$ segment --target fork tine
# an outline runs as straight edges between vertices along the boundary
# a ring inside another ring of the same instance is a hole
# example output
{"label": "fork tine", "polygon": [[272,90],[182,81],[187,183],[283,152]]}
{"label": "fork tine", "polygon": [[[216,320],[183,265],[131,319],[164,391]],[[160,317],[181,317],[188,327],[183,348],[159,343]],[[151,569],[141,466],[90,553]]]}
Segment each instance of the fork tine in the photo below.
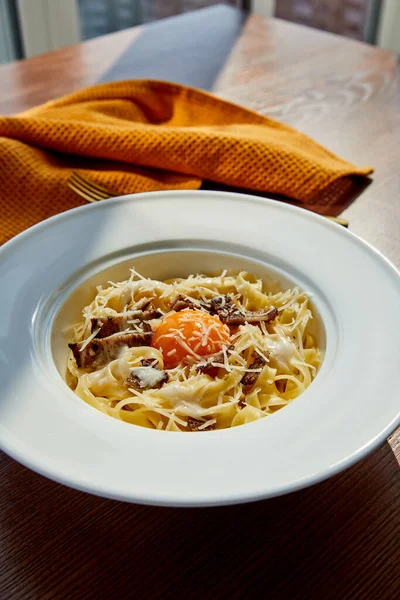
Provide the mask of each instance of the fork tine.
{"label": "fork tine", "polygon": [[91,199],[96,201],[106,199],[106,198],[103,194],[99,194],[96,190],[93,190],[89,188],[84,187],[83,185],[78,182],[74,180],[68,182],[69,184],[71,189],[73,188],[76,193],[80,193],[91,198]]}
{"label": "fork tine", "polygon": [[88,183],[86,184],[78,178],[71,176],[69,180],[73,185],[97,200],[105,199],[110,197],[110,194],[96,189]]}
{"label": "fork tine", "polygon": [[89,183],[89,182],[77,177],[71,176],[71,181],[76,185],[80,187],[81,189],[98,194],[105,198],[106,197],[110,197],[110,193],[109,193],[105,191],[101,191]]}
{"label": "fork tine", "polygon": [[326,218],[338,224],[344,226],[342,227],[348,228],[349,226],[349,222],[343,218],[330,216],[326,216]]}
{"label": "fork tine", "polygon": [[94,182],[88,178],[81,174],[77,172],[73,172],[71,179],[72,179],[79,183],[84,187],[88,189],[95,190],[100,193],[109,197],[116,196],[113,192],[106,188]]}
{"label": "fork tine", "polygon": [[92,195],[90,195],[79,187],[77,187],[73,181],[72,183],[70,179],[67,183],[67,186],[75,193],[86,200],[90,202],[95,202],[98,200],[104,199],[95,197]]}
{"label": "fork tine", "polygon": [[84,183],[80,180],[75,178],[71,178],[70,181],[74,186],[85,192],[91,196],[97,199],[105,199],[110,197],[110,194],[104,192],[100,192],[100,191]]}

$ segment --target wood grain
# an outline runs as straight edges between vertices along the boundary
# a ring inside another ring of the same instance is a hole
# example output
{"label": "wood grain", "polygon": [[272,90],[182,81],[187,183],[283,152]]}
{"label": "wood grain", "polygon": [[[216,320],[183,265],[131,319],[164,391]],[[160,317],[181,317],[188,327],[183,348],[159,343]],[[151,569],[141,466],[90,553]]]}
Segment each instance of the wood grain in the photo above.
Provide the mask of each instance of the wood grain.
{"label": "wood grain", "polygon": [[166,509],[135,506],[89,496],[48,481],[5,457],[0,460],[2,491],[0,502],[1,553],[0,558],[0,595],[2,599],[33,599],[50,600],[130,598],[249,598],[327,600],[395,600],[398,596],[400,541],[400,497],[398,493],[400,473],[392,452],[386,444],[372,455],[344,473],[314,487],[284,497],[242,506],[207,509]]}
{"label": "wood grain", "polygon": [[400,111],[399,107],[400,87],[398,59],[392,52],[276,19],[271,20],[250,16],[241,37],[237,42],[224,70],[216,84],[215,91],[224,98],[242,104],[263,114],[282,121],[299,129],[347,160],[362,165],[370,164],[375,167],[373,182],[341,216],[350,221],[352,231],[376,246],[396,264],[400,266],[400,218],[399,185],[400,147],[398,141],[400,129]]}
{"label": "wood grain", "polygon": [[139,35],[141,31],[139,27],[112,34],[64,49],[6,65],[0,67],[1,90],[0,95],[0,113],[4,115],[14,114],[89,85],[93,85]]}
{"label": "wood grain", "polygon": [[[399,595],[400,533],[400,431],[377,451],[341,475],[303,491],[280,498],[245,506],[211,509],[160,509],[121,504],[67,489],[25,469],[3,454],[0,458],[0,599],[163,598],[255,598],[395,600]],[[350,229],[374,244],[400,266],[399,168],[400,164],[400,113],[396,58],[392,53],[292,24],[253,16],[249,19],[218,80],[216,90],[221,95],[299,128],[350,161],[376,166],[373,184],[343,213],[350,221]],[[141,30],[127,30],[44,56],[1,67],[0,112],[10,114],[95,82],[113,65]]]}

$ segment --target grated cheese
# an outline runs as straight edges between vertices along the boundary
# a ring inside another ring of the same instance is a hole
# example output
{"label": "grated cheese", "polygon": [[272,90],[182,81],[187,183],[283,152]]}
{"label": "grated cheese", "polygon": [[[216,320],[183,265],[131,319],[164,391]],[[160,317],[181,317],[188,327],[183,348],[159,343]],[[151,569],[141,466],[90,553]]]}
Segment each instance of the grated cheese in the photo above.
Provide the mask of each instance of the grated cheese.
{"label": "grated cheese", "polygon": [[96,336],[99,332],[101,328],[102,327],[99,327],[87,338],[80,348],[79,351],[82,352],[87,346]]}
{"label": "grated cheese", "polygon": [[269,362],[269,358],[260,350],[258,346],[255,347],[255,352],[267,363]]}
{"label": "grated cheese", "polygon": [[224,364],[224,368],[229,372],[232,372],[232,370],[230,366],[228,354],[226,345],[223,345],[222,348]]}
{"label": "grated cheese", "polygon": [[199,356],[196,352],[192,350],[188,344],[182,339],[179,337],[177,337],[176,340],[177,343],[184,349],[187,354],[192,356],[196,358],[197,360],[201,360],[201,356]]}
{"label": "grated cheese", "polygon": [[217,420],[215,419],[211,419],[201,424],[203,425],[198,426],[198,429],[199,431],[205,429],[210,426],[216,424]]}
{"label": "grated cheese", "polygon": [[[235,425],[246,421],[248,412],[241,415],[239,404],[247,406],[252,418],[256,415],[264,416],[285,405],[305,389],[316,375],[319,358],[318,349],[306,329],[312,315],[306,295],[296,288],[282,292],[265,293],[262,280],[253,278],[244,272],[232,277],[224,270],[219,277],[192,275],[185,279],[176,279],[163,283],[142,276],[132,269],[126,282],[109,282],[105,289],[98,285],[96,298],[82,312],[83,320],[73,328],[75,340],[82,343],[82,351],[98,333],[99,329],[91,334],[91,319],[109,316],[124,315],[130,331],[142,332],[136,313],[151,302],[153,308],[161,310],[163,317],[175,313],[170,306],[181,295],[188,296],[195,309],[202,310],[201,303],[220,296],[220,307],[225,308],[227,293],[238,309],[257,310],[267,307],[276,307],[280,314],[274,323],[241,324],[230,337],[230,343],[235,345],[229,352],[223,332],[216,326],[193,320],[193,334],[187,340],[183,329],[176,328],[161,336],[173,340],[177,347],[169,350],[165,356],[173,356],[183,350],[188,358],[176,367],[167,371],[171,380],[162,387],[139,390],[126,387],[127,373],[134,372],[145,385],[156,385],[161,372],[151,367],[136,366],[141,359],[157,357],[158,363],[163,364],[163,356],[158,350],[147,347],[133,348],[125,351],[104,369],[88,373],[79,369],[72,358],[67,366],[77,382],[77,393],[112,416],[116,416],[116,406],[132,405],[132,410],[150,410],[158,414],[159,418],[152,416],[150,422],[155,429],[177,430],[187,428],[186,417],[207,418],[200,426],[201,430],[218,423],[216,415],[223,414],[227,424],[237,416],[239,420]],[[255,408],[250,398],[247,404],[241,381],[244,373],[261,373],[265,367],[253,370],[250,366],[254,352],[269,365],[265,370],[266,376],[250,394],[259,396],[263,411]],[[197,371],[198,363],[223,368],[214,379]],[[182,311],[184,321],[193,319],[193,310]],[[274,398],[267,386],[280,382]],[[212,358],[222,349],[223,362],[217,362]],[[159,319],[149,325],[157,328]],[[131,397],[126,399],[127,388]]]}

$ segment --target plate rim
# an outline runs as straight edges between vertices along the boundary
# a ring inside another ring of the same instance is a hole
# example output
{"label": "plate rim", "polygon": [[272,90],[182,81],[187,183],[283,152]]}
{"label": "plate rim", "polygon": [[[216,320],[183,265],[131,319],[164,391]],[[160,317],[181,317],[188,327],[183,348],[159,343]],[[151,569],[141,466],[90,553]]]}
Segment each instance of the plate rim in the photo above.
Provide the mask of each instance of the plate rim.
{"label": "plate rim", "polygon": [[[143,496],[126,498],[118,494],[108,493],[105,489],[97,490],[90,486],[81,485],[75,481],[71,481],[68,477],[63,477],[55,470],[39,466],[37,460],[29,460],[28,456],[14,447],[10,440],[6,441],[7,435],[0,424],[0,447],[10,456],[22,464],[48,478],[76,489],[104,497],[127,501],[160,506],[210,506],[234,504],[252,501],[275,496],[301,489],[330,477],[348,468],[370,453],[389,436],[400,423],[400,409],[398,415],[378,434],[351,456],[326,469],[326,473],[321,473],[319,477],[312,475],[287,489],[277,489],[268,493],[261,492],[258,496],[250,496],[240,491],[236,498],[230,493],[229,498],[214,499],[198,501],[194,499],[187,498],[180,503],[178,498],[172,499],[163,499],[152,497],[144,498]],[[309,221],[315,221],[329,228],[334,228],[348,239],[361,246],[369,252],[396,277],[400,278],[400,270],[378,249],[352,232],[347,230],[317,214],[299,207],[287,204],[271,199],[245,194],[204,190],[170,190],[158,192],[150,192],[138,194],[129,194],[110,199],[107,203],[89,204],[65,211],[47,219],[22,232],[4,244],[0,249],[0,256],[6,255],[27,238],[46,228],[51,227],[53,223],[68,221],[74,215],[96,210],[109,209],[109,205],[118,206],[127,201],[139,201],[146,197],[146,202],[160,200],[166,201],[171,197],[188,196],[208,196],[212,195],[222,197],[226,200],[249,201],[280,207],[296,214],[300,214]],[[174,435],[179,435],[173,432],[163,432]]]}

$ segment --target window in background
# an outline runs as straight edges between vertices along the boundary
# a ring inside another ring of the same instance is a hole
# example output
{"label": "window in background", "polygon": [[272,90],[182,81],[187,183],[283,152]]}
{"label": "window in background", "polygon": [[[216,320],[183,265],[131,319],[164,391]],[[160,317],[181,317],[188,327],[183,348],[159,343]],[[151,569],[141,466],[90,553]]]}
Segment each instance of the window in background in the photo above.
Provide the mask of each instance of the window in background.
{"label": "window in background", "polygon": [[11,0],[0,0],[0,64],[12,61],[22,57],[20,35],[17,17],[15,7],[15,3]]}
{"label": "window in background", "polygon": [[[31,56],[65,47],[80,41],[82,32],[82,40],[189,11],[219,4],[223,0],[0,0],[0,63]],[[400,0],[225,0],[224,4],[238,7],[266,17],[275,16],[306,25],[373,43],[400,53]]]}
{"label": "window in background", "polygon": [[88,39],[137,25],[143,22],[142,0],[79,0],[79,8],[82,39]]}
{"label": "window in background", "polygon": [[146,16],[149,21],[176,15],[185,12],[196,10],[218,4],[224,4],[234,6],[239,6],[243,3],[232,0],[185,0],[142,0],[142,4],[146,10]]}
{"label": "window in background", "polygon": [[233,6],[241,6],[242,2],[233,0],[182,0],[79,0],[79,8],[81,24],[82,39],[88,39],[122,29],[187,12],[222,3]]}
{"label": "window in background", "polygon": [[369,19],[377,5],[376,0],[276,0],[275,16],[287,20],[333,33],[359,40],[374,41],[371,37],[371,29]]}

